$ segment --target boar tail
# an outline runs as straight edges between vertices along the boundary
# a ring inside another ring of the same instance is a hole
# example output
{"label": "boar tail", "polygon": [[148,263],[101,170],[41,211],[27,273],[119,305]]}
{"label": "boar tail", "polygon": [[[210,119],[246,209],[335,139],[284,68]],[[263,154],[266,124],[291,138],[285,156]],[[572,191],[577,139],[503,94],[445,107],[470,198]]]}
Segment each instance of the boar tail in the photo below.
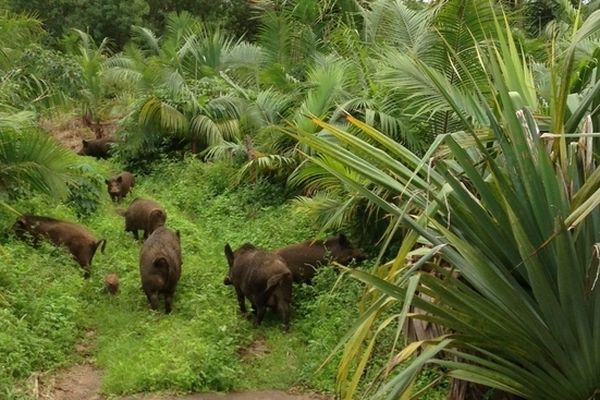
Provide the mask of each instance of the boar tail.
{"label": "boar tail", "polygon": [[279,285],[284,284],[289,281],[291,286],[292,278],[291,273],[288,271],[274,275],[267,280],[267,286],[265,290],[265,295],[267,299],[271,294]]}
{"label": "boar tail", "polygon": [[157,258],[153,263],[153,266],[161,271],[161,275],[162,274],[166,284],[168,285],[171,280],[171,273],[173,269],[171,268],[170,267],[168,262],[166,258],[164,257],[159,257],[161,258]]}

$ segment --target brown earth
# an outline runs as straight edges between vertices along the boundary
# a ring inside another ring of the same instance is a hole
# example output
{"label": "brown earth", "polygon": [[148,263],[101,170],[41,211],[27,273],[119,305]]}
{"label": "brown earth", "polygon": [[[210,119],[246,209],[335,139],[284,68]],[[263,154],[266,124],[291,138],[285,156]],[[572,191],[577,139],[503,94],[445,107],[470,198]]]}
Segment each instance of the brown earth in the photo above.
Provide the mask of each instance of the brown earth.
{"label": "brown earth", "polygon": [[[36,374],[31,377],[28,390],[34,399],[39,400],[107,400],[101,393],[102,372],[91,363],[84,361],[83,362],[50,374]],[[165,393],[143,393],[119,398],[123,400],[330,400],[334,397],[317,394],[310,394],[302,393],[296,388],[291,388],[288,392],[271,390],[261,391],[252,391],[228,393],[208,393],[181,395]],[[259,337],[240,351],[240,358],[249,359],[258,357],[271,352],[264,337]],[[75,352],[84,358],[90,356],[94,348],[95,330],[89,330],[74,346]]]}
{"label": "brown earth", "polygon": [[271,350],[268,346],[265,337],[258,337],[251,343],[247,346],[240,349],[238,352],[239,357],[244,360],[248,360],[254,358],[258,358],[262,356],[271,352]]}
{"label": "brown earth", "polygon": [[125,397],[121,400],[316,400],[327,399],[327,397],[302,394],[292,394],[281,391],[254,391],[255,392],[219,393],[195,394],[180,396],[159,394],[135,396]]}
{"label": "brown earth", "polygon": [[[53,375],[39,375],[32,377],[31,394],[36,400],[104,400],[108,398],[100,394],[102,375],[100,370],[88,363],[83,363],[61,370]],[[328,400],[333,398],[327,396],[315,394],[302,394],[290,392],[269,390],[265,391],[254,391],[227,393],[211,393],[180,395],[164,393],[150,394],[145,393],[122,397],[121,400]]]}
{"label": "brown earth", "polygon": [[[72,116],[71,118],[64,120],[42,118],[39,123],[40,127],[56,139],[59,143],[68,148],[77,152],[81,149],[81,143],[82,139],[94,139],[96,135],[92,129],[86,125],[80,117]],[[99,130],[103,136],[114,136],[118,126],[117,121],[110,121],[101,123],[96,126],[96,130]]]}

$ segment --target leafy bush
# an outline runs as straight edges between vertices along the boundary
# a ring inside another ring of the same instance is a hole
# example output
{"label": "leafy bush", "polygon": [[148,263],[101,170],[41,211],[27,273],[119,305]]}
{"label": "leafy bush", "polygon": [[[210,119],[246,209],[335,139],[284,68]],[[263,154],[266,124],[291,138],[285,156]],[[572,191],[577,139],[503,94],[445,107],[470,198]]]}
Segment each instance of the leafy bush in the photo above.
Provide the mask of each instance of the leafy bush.
{"label": "leafy bush", "polygon": [[78,218],[84,218],[90,216],[98,210],[101,200],[104,195],[104,178],[92,169],[89,165],[84,164],[77,167],[79,175],[77,180],[69,184],[69,193],[67,199],[67,203],[75,212]]}
{"label": "leafy bush", "polygon": [[19,79],[26,83],[27,76],[35,76],[41,78],[55,91],[59,91],[68,97],[74,97],[81,88],[81,73],[76,61],[67,55],[56,50],[49,49],[38,45],[33,45],[23,50],[20,56],[15,62],[15,68],[19,69]]}

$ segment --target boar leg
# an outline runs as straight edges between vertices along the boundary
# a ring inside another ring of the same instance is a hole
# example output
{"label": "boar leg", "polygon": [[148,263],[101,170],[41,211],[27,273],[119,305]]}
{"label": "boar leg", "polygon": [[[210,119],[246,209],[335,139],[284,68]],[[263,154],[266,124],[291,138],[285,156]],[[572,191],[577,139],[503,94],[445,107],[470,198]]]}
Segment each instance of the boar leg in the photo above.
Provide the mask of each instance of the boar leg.
{"label": "boar leg", "polygon": [[90,263],[91,261],[89,255],[84,253],[82,250],[74,255],[76,260],[83,269],[84,271],[84,278],[87,279],[90,277],[91,268]]}
{"label": "boar leg", "polygon": [[167,293],[169,294],[165,294],[165,310],[167,314],[171,313],[172,309],[173,299],[173,294],[171,293]]}
{"label": "boar leg", "polygon": [[144,229],[144,231],[143,236],[144,240],[148,238],[149,234],[149,230],[148,229]]}
{"label": "boar leg", "polygon": [[237,298],[240,310],[242,314],[245,314],[247,312],[245,302],[245,298],[243,293],[240,288],[236,287],[235,287]]}
{"label": "boar leg", "polygon": [[280,315],[283,321],[283,329],[286,333],[289,329],[289,304],[286,302],[280,300],[278,306],[278,310],[279,308]]}
{"label": "boar leg", "polygon": [[153,292],[149,293],[147,292],[146,294],[152,310],[153,310],[157,311],[159,307],[159,297],[157,292]]}
{"label": "boar leg", "polygon": [[255,321],[255,325],[260,325],[263,319],[266,312],[266,305],[264,304],[262,304],[257,306]]}
{"label": "boar leg", "polygon": [[135,239],[135,240],[139,240],[138,230],[136,228],[135,230],[131,230],[131,232],[132,232]]}

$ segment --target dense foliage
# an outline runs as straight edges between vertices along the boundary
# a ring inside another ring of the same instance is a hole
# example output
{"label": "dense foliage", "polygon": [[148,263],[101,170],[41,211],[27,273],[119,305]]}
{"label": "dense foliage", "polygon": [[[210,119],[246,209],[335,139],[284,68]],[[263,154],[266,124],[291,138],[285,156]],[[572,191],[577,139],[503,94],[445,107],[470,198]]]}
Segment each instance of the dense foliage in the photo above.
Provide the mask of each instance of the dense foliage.
{"label": "dense foliage", "polygon": [[[139,192],[154,195],[176,210],[174,219],[189,235],[278,245],[272,226],[301,240],[310,233],[305,219],[295,227],[285,199],[298,195],[292,204],[321,231],[349,230],[367,246],[380,248],[380,264],[371,273],[351,272],[369,285],[361,301],[361,316],[343,342],[345,346],[337,377],[339,395],[354,399],[359,392],[390,398],[418,395],[424,381],[415,378],[425,364],[437,366],[424,370],[434,386],[448,377],[484,385],[527,398],[590,399],[597,395],[600,353],[593,339],[598,335],[597,232],[598,177],[596,136],[600,120],[600,2],[451,0],[431,2],[391,0],[177,1],[88,2],[77,8],[69,0],[47,4],[9,0],[3,5],[12,9],[0,15],[0,129],[0,184],[5,210],[23,206],[22,194],[31,188],[66,200],[66,215],[82,217],[102,232],[113,232],[116,218],[94,187],[102,179],[94,166],[76,164],[52,142],[43,143],[32,126],[36,116],[74,110],[93,136],[104,136],[106,125],[117,124],[115,161],[141,175],[159,164],[163,170],[153,172]],[[209,371],[220,378],[208,383],[208,371],[186,370],[182,381],[157,368],[145,387],[137,370],[126,381],[107,380],[110,393],[172,386],[190,390],[243,387],[231,382],[240,370],[234,369]],[[402,351],[401,332],[418,318],[441,325],[450,336],[421,337]],[[201,355],[220,362],[234,358],[233,342],[218,333],[211,336],[228,351]],[[114,355],[99,341],[99,359],[110,372]],[[341,301],[351,303],[357,296],[355,283],[345,285]],[[297,312],[311,316],[324,300],[319,297]],[[60,361],[57,355],[47,364],[34,363],[18,377]],[[248,332],[224,323],[240,344]],[[159,189],[181,177],[183,184],[169,185],[169,196],[161,197]],[[190,351],[177,360],[188,366],[198,354]],[[109,308],[95,292],[88,304]],[[242,222],[264,213],[265,219],[245,227]],[[92,322],[83,318],[68,325],[74,330]],[[427,312],[411,321],[410,306]],[[310,324],[305,335],[320,334],[331,337]],[[215,172],[198,166],[217,161]],[[195,304],[203,307],[210,298],[198,296]],[[202,250],[186,243],[193,258]],[[180,325],[164,321],[166,332]],[[286,340],[264,333],[283,346]],[[190,321],[185,330],[202,329]],[[334,307],[329,313],[351,316]],[[310,379],[310,386],[330,389]],[[116,334],[118,322],[105,332]],[[122,262],[135,263],[123,253]],[[191,152],[194,162],[183,161]],[[242,183],[236,192],[228,187]]]}
{"label": "dense foliage", "polygon": [[115,48],[122,48],[130,38],[132,25],[148,25],[155,29],[162,30],[164,19],[168,13],[178,11],[188,11],[199,17],[205,22],[224,26],[231,34],[242,35],[246,33],[253,34],[255,25],[250,21],[251,11],[247,1],[235,0],[207,0],[179,1],[133,0],[125,2],[117,0],[89,0],[85,1],[71,0],[54,1],[49,5],[47,1],[29,0],[6,0],[13,11],[33,14],[41,20],[45,29],[50,33],[49,41],[56,46],[64,35],[74,28],[83,30],[99,41],[106,37],[110,39]]}

